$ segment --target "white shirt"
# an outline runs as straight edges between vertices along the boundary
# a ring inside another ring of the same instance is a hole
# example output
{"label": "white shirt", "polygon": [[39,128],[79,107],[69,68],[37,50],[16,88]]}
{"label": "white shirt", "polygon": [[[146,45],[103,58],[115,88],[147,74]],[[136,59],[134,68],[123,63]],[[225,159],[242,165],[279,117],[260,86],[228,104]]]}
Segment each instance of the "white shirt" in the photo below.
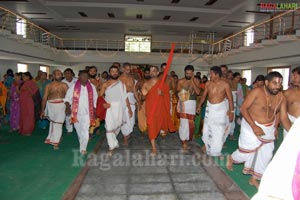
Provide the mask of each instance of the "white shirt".
{"label": "white shirt", "polygon": [[72,84],[75,84],[77,80],[77,78],[73,77],[74,78],[70,81],[72,82],[70,82],[65,79],[64,79],[61,81],[65,83],[69,86],[67,87],[70,88]]}
{"label": "white shirt", "polygon": [[[88,91],[86,86],[81,85],[78,110],[78,115],[88,115],[89,113],[89,108],[88,95]],[[69,88],[66,94],[65,98],[65,102],[69,102],[72,107],[73,100],[73,96],[75,85],[76,84],[72,84]],[[92,83],[91,85],[93,90],[93,100],[94,108],[96,108],[97,101],[98,95],[95,87]]]}

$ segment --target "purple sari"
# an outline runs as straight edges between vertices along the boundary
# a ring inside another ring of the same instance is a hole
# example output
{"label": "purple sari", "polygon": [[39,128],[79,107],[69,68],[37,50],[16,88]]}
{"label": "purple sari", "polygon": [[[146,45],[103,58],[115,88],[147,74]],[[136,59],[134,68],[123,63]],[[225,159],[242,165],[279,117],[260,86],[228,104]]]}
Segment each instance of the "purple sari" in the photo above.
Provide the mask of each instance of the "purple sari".
{"label": "purple sari", "polygon": [[20,104],[19,100],[20,96],[18,92],[17,92],[19,87],[21,83],[21,81],[17,82],[14,82],[11,86],[10,93],[9,95],[11,103],[10,104],[10,125],[11,129],[16,130],[18,130],[20,125]]}

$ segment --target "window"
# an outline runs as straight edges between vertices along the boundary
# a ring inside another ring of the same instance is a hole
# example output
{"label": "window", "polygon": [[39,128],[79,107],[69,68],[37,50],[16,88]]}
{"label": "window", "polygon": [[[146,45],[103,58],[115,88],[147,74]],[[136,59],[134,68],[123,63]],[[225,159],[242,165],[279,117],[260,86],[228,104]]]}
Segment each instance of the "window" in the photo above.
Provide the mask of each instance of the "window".
{"label": "window", "polygon": [[254,30],[252,29],[250,29],[245,32],[244,46],[250,46],[250,43],[251,45],[254,41]]}
{"label": "window", "polygon": [[17,35],[22,35],[25,39],[26,37],[26,20],[25,20],[22,18],[17,18],[16,21],[16,29]]}
{"label": "window", "polygon": [[40,66],[40,70],[47,73],[49,75],[50,70],[48,66]]}
{"label": "window", "polygon": [[125,35],[125,52],[151,52],[151,36],[141,36],[129,35]]}
{"label": "window", "polygon": [[251,84],[251,80],[252,72],[249,68],[248,70],[242,70],[242,77],[247,79],[247,80],[246,84],[250,86]]}
{"label": "window", "polygon": [[290,71],[290,67],[270,67],[269,69],[268,67],[268,72],[275,71],[279,72],[283,77],[283,81],[282,86],[283,84],[283,90],[284,90],[288,89],[289,83]]}
{"label": "window", "polygon": [[27,64],[23,64],[19,63],[18,62],[17,67],[18,72],[28,72],[28,65]]}

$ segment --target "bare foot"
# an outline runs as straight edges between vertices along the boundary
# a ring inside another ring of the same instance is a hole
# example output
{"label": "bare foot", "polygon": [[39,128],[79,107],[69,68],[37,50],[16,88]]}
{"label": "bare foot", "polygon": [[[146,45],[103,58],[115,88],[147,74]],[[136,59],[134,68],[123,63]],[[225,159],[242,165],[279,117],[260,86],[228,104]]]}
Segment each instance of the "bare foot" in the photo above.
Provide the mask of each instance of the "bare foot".
{"label": "bare foot", "polygon": [[128,142],[129,134],[128,136],[124,136],[123,146],[124,144],[124,146],[128,146]]}
{"label": "bare foot", "polygon": [[259,188],[259,184],[257,180],[253,177],[251,177],[249,181],[249,184],[256,187],[258,189]]}
{"label": "bare foot", "polygon": [[235,135],[230,135],[230,140],[235,140],[237,139],[233,136]]}
{"label": "bare foot", "polygon": [[183,144],[182,148],[183,152],[187,152],[188,150],[188,146],[186,142],[183,142]]}
{"label": "bare foot", "polygon": [[206,146],[204,144],[201,149],[203,153],[206,153]]}
{"label": "bare foot", "polygon": [[227,161],[226,166],[229,171],[233,171],[233,162],[231,156],[232,155],[228,155],[227,157]]}
{"label": "bare foot", "polygon": [[58,145],[54,145],[53,148],[54,150],[58,150],[59,149]]}
{"label": "bare foot", "polygon": [[152,149],[151,156],[156,156],[157,154],[157,150],[156,149]]}
{"label": "bare foot", "polygon": [[81,154],[84,155],[88,154],[87,153],[87,151],[85,150],[81,150]]}
{"label": "bare foot", "polygon": [[113,150],[109,150],[107,153],[110,158],[113,154]]}

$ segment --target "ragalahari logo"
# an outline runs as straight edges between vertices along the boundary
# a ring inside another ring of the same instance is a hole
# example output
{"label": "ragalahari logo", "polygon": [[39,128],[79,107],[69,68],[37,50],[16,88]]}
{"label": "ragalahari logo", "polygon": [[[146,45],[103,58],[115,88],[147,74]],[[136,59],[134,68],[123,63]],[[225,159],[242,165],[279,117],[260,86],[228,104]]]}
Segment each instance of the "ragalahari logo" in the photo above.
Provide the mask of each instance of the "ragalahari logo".
{"label": "ragalahari logo", "polygon": [[300,6],[300,4],[293,2],[281,2],[279,3],[260,3],[260,11],[269,12],[280,12],[289,10],[293,10],[299,8]]}

